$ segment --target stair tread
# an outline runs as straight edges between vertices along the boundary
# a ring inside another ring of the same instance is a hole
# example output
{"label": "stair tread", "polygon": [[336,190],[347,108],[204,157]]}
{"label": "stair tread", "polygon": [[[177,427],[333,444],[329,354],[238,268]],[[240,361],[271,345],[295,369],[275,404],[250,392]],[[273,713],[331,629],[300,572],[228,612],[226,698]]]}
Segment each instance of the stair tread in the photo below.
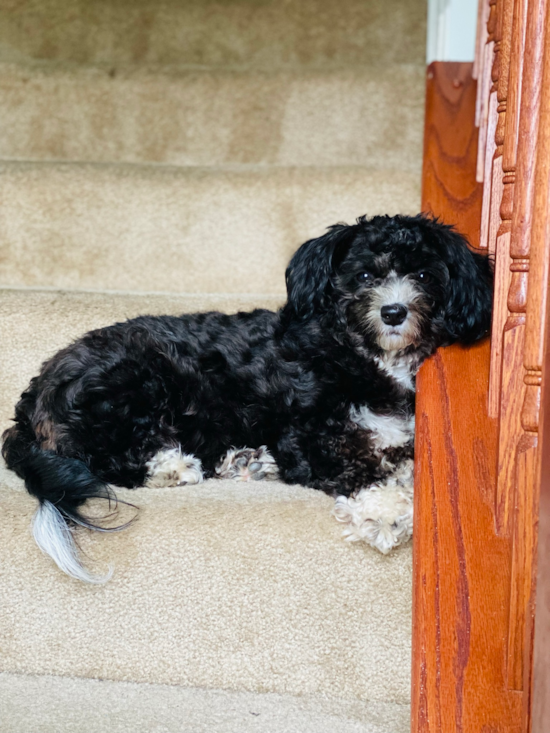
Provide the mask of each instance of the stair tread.
{"label": "stair tread", "polygon": [[425,70],[423,66],[364,67],[334,71],[299,71],[164,70],[160,73],[139,69],[111,72],[100,69],[20,65],[0,63],[0,114],[4,123],[0,132],[0,158],[13,159],[148,162],[182,165],[214,166],[228,164],[301,165],[366,165],[372,168],[398,168],[419,174],[421,165],[423,102]]}
{"label": "stair tread", "polygon": [[370,170],[360,166],[334,167],[208,168],[118,164],[2,162],[0,166],[0,196],[3,202],[0,214],[0,285],[172,292],[254,292],[277,293],[284,290],[284,271],[293,252],[305,239],[323,234],[328,226],[339,221],[353,222],[358,215],[380,213],[418,213],[420,190],[418,175],[397,170]]}
{"label": "stair tread", "polygon": [[119,496],[140,506],[138,521],[125,531],[109,535],[80,533],[78,541],[91,566],[103,571],[110,562],[116,567],[114,577],[104,586],[89,587],[62,574],[36,547],[29,528],[37,502],[22,489],[22,481],[2,467],[0,471],[2,574],[2,603],[3,671],[31,674],[54,674],[188,686],[276,692],[283,694],[310,694],[407,703],[410,683],[411,546],[405,546],[384,557],[368,546],[346,543],[330,511],[334,500],[318,491],[273,482],[240,483],[212,480],[193,488],[118,490]]}
{"label": "stair tread", "polygon": [[87,679],[17,675],[0,673],[0,690],[4,721],[10,721],[6,728],[0,719],[0,733],[27,733],[31,730],[38,730],[42,733],[134,733],[150,733],[161,730],[167,733],[282,733],[408,733],[410,709],[408,705],[384,702],[362,702],[350,700],[328,700],[324,697],[279,695],[272,693],[251,693]]}
{"label": "stair tread", "polygon": [[167,0],[161,3],[145,0],[111,3],[91,3],[87,0],[43,0],[39,3],[33,2],[7,3],[0,10],[0,54],[3,59],[33,58],[85,64],[91,63],[112,66],[141,63],[166,65],[176,63],[217,65],[242,64],[272,68],[276,66],[329,66],[350,64],[410,62],[423,63],[425,54],[426,0],[347,0],[337,3],[326,0],[302,0],[290,3],[273,0],[242,0],[226,2]]}

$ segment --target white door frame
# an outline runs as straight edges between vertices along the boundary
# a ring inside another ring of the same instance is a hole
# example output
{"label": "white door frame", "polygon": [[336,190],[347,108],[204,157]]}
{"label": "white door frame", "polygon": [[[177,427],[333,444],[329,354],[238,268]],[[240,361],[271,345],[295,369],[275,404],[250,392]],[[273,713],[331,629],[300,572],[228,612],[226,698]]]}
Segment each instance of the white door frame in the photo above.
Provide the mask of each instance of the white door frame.
{"label": "white door frame", "polygon": [[478,6],[478,0],[428,0],[427,64],[433,61],[473,61],[474,57]]}

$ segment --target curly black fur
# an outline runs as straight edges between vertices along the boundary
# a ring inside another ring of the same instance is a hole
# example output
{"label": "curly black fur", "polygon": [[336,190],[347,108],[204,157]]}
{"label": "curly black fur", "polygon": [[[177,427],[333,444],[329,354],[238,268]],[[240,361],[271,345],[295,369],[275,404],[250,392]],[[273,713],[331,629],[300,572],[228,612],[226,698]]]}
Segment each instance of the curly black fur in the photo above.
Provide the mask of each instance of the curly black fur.
{"label": "curly black fur", "polygon": [[212,476],[220,457],[232,446],[269,447],[284,481],[347,495],[385,474],[383,455],[393,464],[412,455],[412,444],[382,452],[375,450],[368,432],[349,419],[352,406],[365,406],[378,415],[411,415],[414,410],[414,391],[381,365],[381,331],[372,304],[386,282],[405,282],[414,295],[409,306],[413,335],[391,354],[409,366],[412,380],[421,362],[439,347],[457,341],[469,345],[487,334],[490,326],[492,277],[488,259],[471,251],[454,229],[428,217],[362,217],[354,226],[335,225],[322,237],[306,242],[293,257],[286,274],[289,302],[277,313],[264,310],[226,315],[217,312],[163,317],[144,316],[90,332],[46,362],[16,406],[15,425],[5,432],[3,451],[8,466],[24,478],[29,491],[41,501],[51,501],[70,521],[87,522],[77,509],[89,496],[107,496],[107,483],[130,487],[144,485],[148,460],[161,449],[178,445],[201,460],[205,476]]}

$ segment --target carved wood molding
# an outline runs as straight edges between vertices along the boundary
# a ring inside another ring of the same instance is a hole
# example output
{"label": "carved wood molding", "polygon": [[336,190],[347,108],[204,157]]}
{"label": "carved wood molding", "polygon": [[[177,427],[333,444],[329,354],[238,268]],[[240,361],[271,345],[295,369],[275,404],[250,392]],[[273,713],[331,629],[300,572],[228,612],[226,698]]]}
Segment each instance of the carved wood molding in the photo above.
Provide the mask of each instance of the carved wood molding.
{"label": "carved wood molding", "polygon": [[514,5],[511,42],[509,75],[507,95],[507,104],[504,137],[502,169],[503,167],[503,194],[500,213],[501,223],[498,234],[500,236],[511,231],[517,156],[517,147],[519,131],[520,102],[521,96],[525,39],[526,17],[528,6],[528,0],[516,0]]}
{"label": "carved wood molding", "polygon": [[[480,142],[486,147],[477,157],[484,160],[484,184],[481,232],[482,245],[495,254],[495,288],[488,401],[488,415],[499,419],[498,465],[495,498],[495,520],[497,532],[511,540],[512,545],[506,674],[508,689],[520,691],[529,689],[529,656],[531,644],[530,607],[532,591],[534,541],[533,519],[537,513],[536,480],[539,460],[537,439],[540,407],[545,319],[549,261],[549,242],[546,214],[548,204],[550,165],[550,111],[545,108],[546,95],[550,96],[550,53],[546,31],[549,0],[491,0],[488,6],[481,0],[480,15],[488,8],[486,43],[494,43],[490,89],[479,89],[480,94],[486,94],[485,106],[488,110],[486,139],[480,126]],[[482,80],[485,57],[480,57],[478,74]],[[483,100],[478,99],[476,109],[484,110]]]}
{"label": "carved wood molding", "polygon": [[[545,354],[543,364],[542,404],[539,413],[538,438],[540,462],[538,478],[540,482],[538,521],[538,536],[534,538],[538,545],[538,562],[534,563],[532,583],[532,588],[536,588],[536,606],[533,602],[533,590],[531,594],[528,618],[533,620],[528,629],[527,641],[531,645],[532,655],[526,654],[525,678],[530,682],[530,694],[524,705],[524,729],[533,733],[546,733],[550,728],[550,578],[548,559],[550,552],[550,365],[550,344],[549,331],[550,317],[548,301],[544,315],[547,328]],[[546,247],[550,247],[547,234]]]}
{"label": "carved wood molding", "polygon": [[526,310],[525,379],[527,391],[522,418],[522,425],[526,432],[538,433],[542,369],[546,327],[546,307],[550,253],[548,249],[549,220],[547,210],[550,191],[549,175],[550,171],[550,16],[547,10],[545,19],[540,13],[539,39],[537,45],[539,53],[534,63],[540,68],[536,76],[537,91],[540,98],[540,110],[535,149],[533,156],[536,160],[535,172],[530,192],[532,207],[530,219],[531,227],[531,238],[529,250],[530,271]]}
{"label": "carved wood molding", "polygon": [[[488,0],[480,0],[478,3],[476,30],[475,56],[472,71],[472,78],[478,82],[482,74],[483,54],[483,50],[486,43],[487,28],[486,27],[489,10]],[[479,104],[480,100],[479,85],[478,86],[476,101],[475,126],[479,128]]]}
{"label": "carved wood molding", "polygon": [[494,158],[502,156],[504,144],[510,68],[511,58],[512,32],[515,0],[501,0],[502,4],[500,8],[499,23],[499,38],[495,45],[495,61],[496,73],[497,99],[498,103],[497,112],[498,116],[495,137],[496,149]]}
{"label": "carved wood molding", "polygon": [[[533,553],[534,534],[531,520],[536,513],[535,478],[538,464],[537,435],[541,388],[543,312],[545,308],[548,256],[543,234],[539,231],[536,255],[532,242],[535,232],[534,211],[546,211],[548,178],[545,132],[550,123],[540,108],[542,90],[547,0],[498,0],[491,8],[488,29],[495,46],[489,105],[488,131],[495,125],[494,145],[486,140],[482,234],[489,252],[495,252],[495,284],[488,411],[489,415],[499,419],[498,471],[495,498],[495,517],[497,532],[512,539],[512,556],[506,673],[509,690],[528,690],[528,662],[531,641],[529,604],[532,593]],[[487,177],[490,154],[492,158],[491,178]],[[526,326],[528,308],[531,312],[531,327]],[[550,74],[543,83],[550,84]]]}
{"label": "carved wood molding", "polygon": [[501,216],[501,206],[504,193],[504,181],[503,160],[511,59],[512,36],[515,0],[501,0],[497,7],[497,16],[495,44],[495,53],[492,76],[495,86],[496,100],[492,101],[496,108],[494,150],[493,154],[490,184],[483,192],[488,202],[488,250],[495,255],[498,286],[495,290],[492,330],[493,335],[491,357],[491,373],[488,400],[488,408],[490,417],[498,417],[500,404],[501,369],[503,354],[502,336],[508,314],[507,299],[510,278],[509,269],[509,256],[510,242],[507,233],[499,234],[502,225]]}
{"label": "carved wood molding", "polygon": [[[477,90],[475,124],[479,128],[478,149],[476,171],[476,180],[481,183],[484,179],[486,146],[488,139],[492,139],[491,133],[488,129],[489,121],[489,104],[491,85],[492,62],[494,51],[494,38],[496,15],[496,0],[480,0],[481,8],[481,18],[482,26],[479,30],[477,52],[479,56],[477,61],[478,71],[478,83]],[[486,242],[480,241],[480,247],[486,246]]]}
{"label": "carved wood molding", "polygon": [[[527,18],[524,48],[523,75],[514,80],[512,72],[519,68],[518,59],[511,66],[511,86],[522,89],[516,147],[515,119],[508,126],[509,140],[505,135],[504,147],[509,176],[508,190],[501,206],[503,241],[509,240],[510,277],[506,278],[497,261],[495,292],[495,308],[502,303],[502,291],[507,290],[507,318],[502,334],[495,328],[493,334],[493,358],[491,376],[492,395],[500,391],[499,460],[496,499],[496,529],[512,537],[512,563],[508,638],[507,683],[512,690],[529,690],[527,658],[530,652],[530,614],[529,609],[532,587],[534,540],[533,519],[536,515],[536,497],[538,404],[540,400],[540,372],[542,365],[540,332],[530,336],[528,347],[526,319],[528,304],[532,300],[532,328],[541,328],[541,312],[543,293],[541,277],[546,275],[543,261],[535,263],[533,207],[539,186],[543,197],[546,191],[541,181],[548,172],[535,167],[538,147],[540,153],[543,144],[539,137],[540,102],[543,85],[543,61],[547,0],[529,0],[527,17],[520,1],[516,0],[514,49],[521,49],[522,18]],[[538,258],[548,257],[543,237],[539,237]]]}
{"label": "carved wood molding", "polygon": [[[520,513],[516,513],[518,544],[526,545],[524,563],[512,569],[512,583],[516,582],[523,592],[521,596],[524,623],[523,676],[524,689],[531,690],[532,678],[532,654],[536,576],[537,533],[541,458],[539,446],[540,409],[541,403],[543,368],[548,327],[548,295],[550,264],[550,216],[549,207],[550,185],[550,10],[546,1],[536,17],[538,34],[537,43],[537,75],[539,96],[537,113],[538,121],[535,154],[535,170],[531,187],[532,207],[530,213],[531,232],[529,252],[530,269],[526,309],[524,367],[525,396],[521,416],[521,423],[524,433],[522,440],[529,443],[530,471],[525,482],[518,482],[517,501],[519,507],[525,506],[524,522]],[[524,700],[524,727],[527,731],[530,722],[531,700],[526,696]]]}
{"label": "carved wood molding", "polygon": [[[511,99],[509,120],[503,144],[503,161],[507,168],[500,212],[501,222],[499,241],[501,245],[495,276],[495,316],[493,320],[491,371],[489,398],[489,414],[500,417],[499,468],[496,498],[496,522],[498,531],[511,532],[509,524],[510,503],[513,499],[514,471],[516,447],[521,436],[518,403],[523,403],[524,387],[521,376],[523,360],[525,312],[529,266],[528,250],[518,246],[518,237],[515,227],[512,235],[515,198],[517,206],[526,189],[524,185],[515,190],[516,167],[520,116],[522,121],[522,131],[531,112],[532,101],[539,79],[528,72],[531,60],[528,54],[525,63],[525,80],[522,79],[524,43],[530,47],[527,54],[533,53],[535,28],[531,22],[525,42],[526,0],[516,0],[511,46],[517,54],[510,63],[509,91]],[[524,156],[525,140],[523,136],[520,154]]]}

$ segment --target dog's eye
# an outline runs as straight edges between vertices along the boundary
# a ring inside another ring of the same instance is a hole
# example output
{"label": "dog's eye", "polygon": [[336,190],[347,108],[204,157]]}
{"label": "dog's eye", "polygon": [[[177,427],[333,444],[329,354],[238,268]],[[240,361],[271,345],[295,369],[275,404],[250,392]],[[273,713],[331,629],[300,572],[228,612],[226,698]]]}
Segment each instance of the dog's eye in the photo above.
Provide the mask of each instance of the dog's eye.
{"label": "dog's eye", "polygon": [[420,271],[417,276],[420,280],[424,282],[429,282],[431,279],[431,274],[425,271]]}
{"label": "dog's eye", "polygon": [[360,273],[356,276],[357,281],[361,283],[365,283],[373,280],[374,278],[373,274],[369,272],[365,271]]}

